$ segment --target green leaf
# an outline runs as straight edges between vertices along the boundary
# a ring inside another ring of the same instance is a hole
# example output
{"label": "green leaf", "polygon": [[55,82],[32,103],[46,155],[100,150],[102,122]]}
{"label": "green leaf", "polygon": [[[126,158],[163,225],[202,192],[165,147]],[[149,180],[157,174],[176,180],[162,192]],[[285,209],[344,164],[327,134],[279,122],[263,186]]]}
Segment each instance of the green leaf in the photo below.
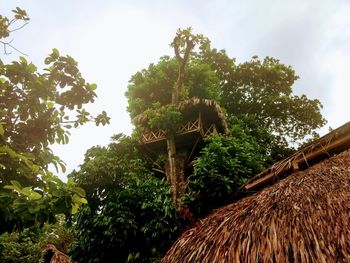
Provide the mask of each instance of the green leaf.
{"label": "green leaf", "polygon": [[89,90],[93,91],[97,89],[97,85],[94,83],[90,84],[89,83],[88,88]]}
{"label": "green leaf", "polygon": [[30,200],[35,200],[33,201],[41,199],[42,197],[43,196],[38,193],[34,191],[32,191],[30,196],[29,197]]}
{"label": "green leaf", "polygon": [[5,131],[3,125],[4,124],[0,122],[0,136],[3,136]]}
{"label": "green leaf", "polygon": [[34,73],[37,69],[37,68],[34,64],[30,63],[27,67],[30,72]]}
{"label": "green leaf", "polygon": [[73,187],[73,191],[79,195],[81,197],[85,197],[86,195],[85,190],[80,187]]}
{"label": "green leaf", "polygon": [[73,194],[72,200],[74,203],[78,203],[79,205],[80,201],[81,197],[80,198],[77,194]]}
{"label": "green leaf", "polygon": [[72,205],[71,212],[73,215],[77,213],[79,208],[79,204],[73,203]]}
{"label": "green leaf", "polygon": [[55,48],[53,48],[52,51],[52,57],[56,59],[57,58],[60,56],[59,51]]}
{"label": "green leaf", "polygon": [[16,187],[17,189],[21,189],[22,188],[21,184],[17,181],[16,180],[12,180],[10,181],[12,185]]}
{"label": "green leaf", "polygon": [[21,193],[29,197],[31,195],[32,189],[31,187],[25,187],[21,189]]}
{"label": "green leaf", "polygon": [[20,61],[24,64],[27,64],[28,63],[26,59],[22,56],[19,57]]}

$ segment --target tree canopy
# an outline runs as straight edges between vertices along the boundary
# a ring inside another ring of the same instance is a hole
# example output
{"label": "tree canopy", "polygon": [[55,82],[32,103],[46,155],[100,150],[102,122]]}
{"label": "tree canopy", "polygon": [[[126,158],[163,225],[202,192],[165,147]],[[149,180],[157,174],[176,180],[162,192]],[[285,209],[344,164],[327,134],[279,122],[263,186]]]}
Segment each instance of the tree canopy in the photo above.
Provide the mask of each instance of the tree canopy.
{"label": "tree canopy", "polygon": [[[77,62],[71,56],[62,56],[57,49],[53,49],[51,54],[45,58],[46,69],[38,70],[35,65],[22,56],[16,61],[6,64],[0,58],[0,201],[0,233],[4,231],[31,225],[41,225],[47,221],[54,222],[56,214],[62,213],[69,215],[76,212],[80,204],[86,202],[84,190],[78,187],[71,180],[66,185],[48,170],[50,164],[65,170],[64,164],[59,157],[54,155],[50,147],[54,143],[68,144],[70,129],[91,121],[104,125],[110,121],[105,111],[94,117],[84,109],[84,105],[94,102],[96,85],[89,83],[84,79],[79,71]],[[15,49],[6,39],[12,31],[22,27],[12,28],[14,24],[19,21],[26,23],[29,19],[25,11],[16,7],[13,20],[0,16],[1,29],[0,38],[5,54],[11,48]]]}
{"label": "tree canopy", "polygon": [[[310,99],[305,95],[298,96],[293,94],[293,84],[299,78],[291,66],[284,65],[278,59],[267,57],[262,60],[255,56],[249,61],[241,63],[236,63],[234,58],[230,58],[223,49],[219,51],[211,47],[208,39],[200,48],[192,52],[188,60],[184,82],[184,94],[188,97],[196,97],[214,99],[220,102],[221,106],[226,110],[228,117],[233,116],[245,118],[244,116],[251,116],[271,133],[299,142],[307,136],[312,135],[314,131],[324,125],[325,121],[320,112],[322,105],[318,99]],[[149,108],[155,103],[165,105],[171,102],[171,89],[177,77],[176,73],[177,61],[173,58],[163,56],[157,64],[152,64],[146,69],[141,70],[131,77],[126,95],[129,102],[128,110],[132,119]]]}
{"label": "tree canopy", "polygon": [[[262,60],[255,56],[249,61],[241,63],[236,63],[235,59],[228,56],[224,50],[219,51],[211,47],[209,40],[201,35],[193,35],[191,29],[179,30],[172,44],[176,53],[173,58],[166,56],[161,58],[159,62],[141,70],[131,77],[126,94],[129,104],[128,110],[132,119],[137,120],[139,115],[147,115],[148,123],[134,121],[135,125],[144,128],[156,130],[161,129],[167,132],[167,140],[168,160],[170,168],[172,158],[176,157],[176,145],[168,144],[181,122],[181,114],[175,105],[179,99],[184,99],[195,97],[216,100],[225,110],[227,119],[234,132],[231,139],[223,137],[214,138],[207,140],[208,144],[194,162],[194,173],[188,177],[188,185],[192,193],[196,193],[198,199],[209,200],[214,200],[212,195],[219,195],[231,192],[239,186],[239,182],[259,171],[262,167],[272,163],[292,151],[291,147],[288,142],[301,142],[309,136],[315,136],[315,130],[325,124],[325,120],[320,113],[322,105],[318,99],[310,99],[305,95],[298,96],[293,94],[293,86],[298,77],[292,67],[282,64],[278,59],[267,57]],[[180,77],[182,82],[181,93],[175,96],[178,100],[174,103],[174,87],[179,81]],[[220,186],[214,191],[207,191],[208,187],[216,183]],[[177,38],[181,39],[180,53],[176,48]],[[236,159],[238,167],[233,168]],[[177,178],[176,182],[184,181]],[[243,171],[236,173],[232,171]]]}
{"label": "tree canopy", "polygon": [[154,176],[149,167],[137,149],[138,143],[130,138],[117,136],[115,141],[107,147],[94,147],[87,151],[84,162],[79,171],[73,172],[70,176],[76,180],[79,186],[86,190],[88,204],[83,206],[78,213],[73,228],[73,233],[76,238],[73,243],[70,252],[74,260],[78,262],[106,262],[116,258],[121,262],[152,262],[163,254],[177,237],[181,226],[177,212],[170,199],[170,192],[165,180]]}

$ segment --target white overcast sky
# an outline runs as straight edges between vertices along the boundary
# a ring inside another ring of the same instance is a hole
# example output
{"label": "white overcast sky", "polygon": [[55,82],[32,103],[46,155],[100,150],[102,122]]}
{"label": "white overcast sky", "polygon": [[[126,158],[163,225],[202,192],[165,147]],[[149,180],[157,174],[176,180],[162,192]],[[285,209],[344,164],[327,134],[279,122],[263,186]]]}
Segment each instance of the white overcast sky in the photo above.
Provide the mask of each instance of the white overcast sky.
{"label": "white overcast sky", "polygon": [[[41,68],[45,57],[53,48],[57,48],[62,54],[69,54],[79,62],[79,67],[85,79],[98,85],[96,102],[88,109],[96,113],[105,109],[111,118],[111,124],[106,127],[85,126],[73,131],[68,145],[54,147],[55,152],[67,163],[67,173],[81,164],[86,150],[95,145],[107,145],[112,135],[118,133],[131,134],[132,128],[126,108],[127,102],[124,96],[130,77],[139,70],[158,60],[163,54],[173,55],[169,45],[177,28],[192,26],[195,33],[204,33],[212,42],[213,47],[227,50],[228,54],[240,62],[245,61],[257,54],[260,58],[271,56],[280,59],[282,63],[290,65],[295,69],[300,78],[295,85],[295,94],[305,94],[310,98],[319,98],[324,106],[322,113],[329,122],[320,134],[326,133],[329,126],[335,128],[350,120],[350,86],[350,0],[296,0],[292,1],[262,0],[212,0],[144,1],[92,0],[0,0],[0,14],[10,15],[10,10],[17,6],[26,9],[31,19],[30,24],[12,35],[16,47],[29,55],[28,59]],[[7,59],[16,60],[19,54],[14,53]],[[65,178],[64,174],[60,173],[61,178]]]}

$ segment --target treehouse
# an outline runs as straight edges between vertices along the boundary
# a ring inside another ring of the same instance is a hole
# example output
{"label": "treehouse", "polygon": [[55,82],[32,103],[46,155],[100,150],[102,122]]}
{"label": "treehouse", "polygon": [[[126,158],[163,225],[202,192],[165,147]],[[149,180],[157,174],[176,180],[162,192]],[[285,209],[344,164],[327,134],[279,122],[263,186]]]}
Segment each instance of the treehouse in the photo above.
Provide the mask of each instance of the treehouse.
{"label": "treehouse", "polygon": [[[175,135],[176,152],[186,157],[185,165],[190,164],[196,154],[199,150],[204,138],[209,135],[215,133],[227,134],[229,132],[227,124],[225,120],[224,113],[220,106],[213,100],[194,98],[184,101],[179,104],[179,108],[183,115],[183,120]],[[160,155],[166,153],[167,149],[166,134],[165,130],[155,130],[147,129],[142,135],[140,141],[140,145],[143,153],[152,161],[155,166],[155,170],[162,172],[164,167],[157,166],[156,160]],[[140,115],[137,120],[141,125],[147,122],[146,116]]]}

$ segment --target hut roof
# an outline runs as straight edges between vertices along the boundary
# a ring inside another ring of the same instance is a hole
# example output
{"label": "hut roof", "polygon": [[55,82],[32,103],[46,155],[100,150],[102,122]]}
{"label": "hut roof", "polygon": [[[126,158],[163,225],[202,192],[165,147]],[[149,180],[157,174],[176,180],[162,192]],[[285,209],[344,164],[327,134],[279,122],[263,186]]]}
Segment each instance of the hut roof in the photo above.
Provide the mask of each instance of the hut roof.
{"label": "hut roof", "polygon": [[[225,119],[225,114],[223,110],[217,102],[213,100],[208,99],[204,99],[193,97],[193,98],[180,102],[178,106],[180,111],[190,116],[193,112],[201,110],[205,112],[205,118],[213,120],[216,122],[219,122],[224,132],[224,133],[228,134],[229,132],[228,126]],[[134,121],[139,124],[147,126],[147,116],[144,114],[140,114],[135,117]]]}
{"label": "hut roof", "polygon": [[167,253],[162,262],[303,262],[350,262],[350,152],[349,150],[317,164],[306,170],[297,172],[254,194],[215,211],[193,228],[185,232]]}
{"label": "hut roof", "polygon": [[68,256],[57,249],[54,245],[50,244],[48,244],[45,249],[43,257],[42,262],[47,263],[71,263],[73,262]]}
{"label": "hut roof", "polygon": [[312,165],[321,161],[326,158],[329,158],[332,154],[337,154],[345,150],[350,148],[350,122],[348,122],[320,138],[306,145],[288,157],[275,163],[270,167],[248,181],[243,187],[244,190],[254,190],[265,184],[273,182],[276,178],[284,175],[288,173],[297,171],[300,169],[305,169]]}

